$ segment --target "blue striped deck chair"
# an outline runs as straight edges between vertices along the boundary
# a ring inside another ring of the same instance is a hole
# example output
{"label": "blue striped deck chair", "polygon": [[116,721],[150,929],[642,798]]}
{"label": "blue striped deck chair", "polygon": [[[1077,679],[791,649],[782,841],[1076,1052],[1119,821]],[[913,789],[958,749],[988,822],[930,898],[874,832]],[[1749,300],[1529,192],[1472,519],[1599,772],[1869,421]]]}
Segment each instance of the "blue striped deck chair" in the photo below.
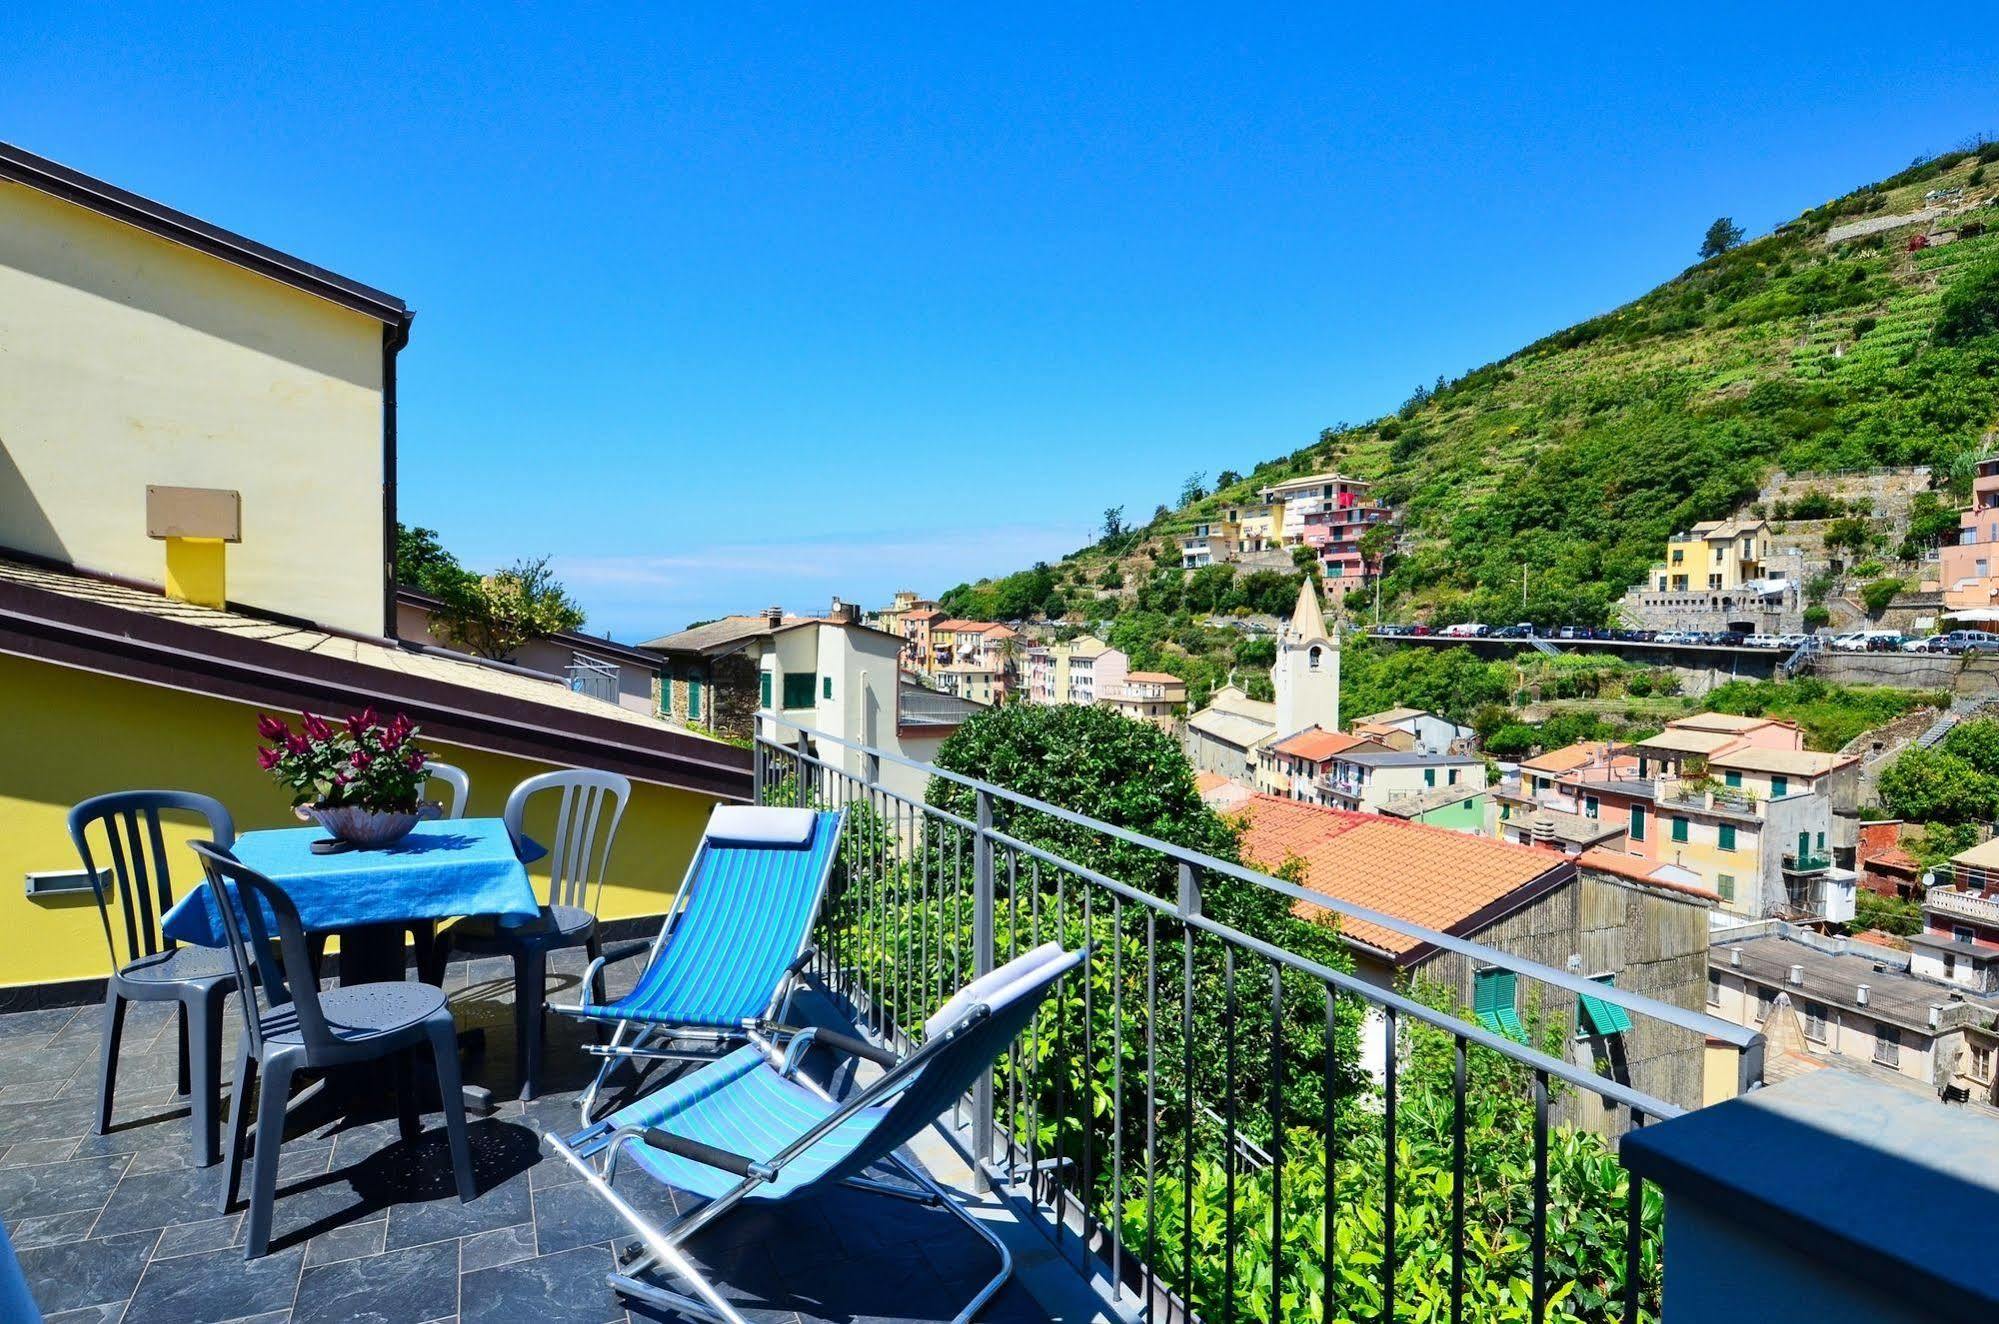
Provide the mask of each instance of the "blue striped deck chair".
{"label": "blue striped deck chair", "polygon": [[[746,1202],[793,1200],[837,1183],[946,1208],[998,1253],[999,1270],[954,1319],[965,1324],[995,1295],[1012,1271],[1011,1258],[1003,1244],[918,1166],[901,1159],[896,1151],[953,1107],[1024,1031],[1056,984],[1085,958],[1050,942],[969,983],[928,1020],[924,1044],[906,1058],[827,1028],[809,1028],[771,1037],[761,1036],[563,1140],[550,1132],[544,1139],[636,1233],[640,1243],[607,1278],[618,1294],[698,1319],[745,1324],[743,1317],[682,1249],[689,1240]],[[662,1229],[633,1207],[613,1186],[621,1159],[637,1165],[649,1178],[698,1198],[678,1219]],[[841,1102],[797,1070],[813,1044],[880,1065],[883,1074]],[[863,1175],[885,1167],[903,1179],[894,1183]]]}
{"label": "blue striped deck chair", "polygon": [[[607,1042],[584,1046],[604,1061],[580,1103],[586,1123],[599,1093],[619,1062],[680,1058],[712,1059],[724,1046],[781,1023],[811,950],[808,942],[838,853],[843,814],[799,808],[721,806],[714,809],[668,917],[655,939],[608,950],[591,964],[579,986],[581,1002],[549,1005],[558,1012],[615,1027]],[[604,963],[648,952],[648,965],[630,992],[612,1002],[594,1003],[591,998]],[[700,1044],[696,1052],[673,1045]]]}

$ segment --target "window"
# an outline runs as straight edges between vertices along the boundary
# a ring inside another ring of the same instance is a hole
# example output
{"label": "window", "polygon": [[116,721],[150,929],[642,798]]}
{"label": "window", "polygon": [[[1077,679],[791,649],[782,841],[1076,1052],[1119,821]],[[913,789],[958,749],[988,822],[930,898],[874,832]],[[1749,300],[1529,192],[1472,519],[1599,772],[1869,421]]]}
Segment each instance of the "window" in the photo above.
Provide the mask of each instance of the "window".
{"label": "window", "polygon": [[1742,781],[1741,772],[1734,770],[1727,770],[1724,775],[1724,784],[1732,788],[1740,788]]}
{"label": "window", "polygon": [[700,720],[702,713],[702,681],[697,677],[692,677],[686,681],[687,717],[690,721]]}
{"label": "window", "polygon": [[1633,804],[1630,808],[1630,821],[1628,835],[1632,841],[1641,842],[1646,839],[1646,819],[1644,807]]}
{"label": "window", "polygon": [[1771,780],[1771,789],[1770,794],[1773,799],[1785,797],[1788,793],[1788,779],[1782,775],[1772,775]]}
{"label": "window", "polygon": [[1323,650],[1316,646],[1308,649],[1308,669],[1314,671],[1319,670],[1321,662],[1321,654]]}
{"label": "window", "polygon": [[1671,840],[1677,843],[1685,843],[1689,841],[1689,820],[1683,816],[1674,816],[1671,821]]}
{"label": "window", "polygon": [[[1577,1038],[1593,1036],[1608,1037],[1625,1033],[1633,1027],[1626,1009],[1616,1003],[1586,994],[1578,996],[1577,1018]],[[1614,973],[1592,977],[1595,982],[1614,987]]]}
{"label": "window", "polygon": [[783,678],[783,706],[787,709],[811,708],[815,706],[815,677],[810,673],[786,674]]}
{"label": "window", "polygon": [[1436,769],[1427,767],[1424,771],[1424,782],[1427,788],[1436,786]]}
{"label": "window", "polygon": [[1737,849],[1736,838],[1736,827],[1732,824],[1721,824],[1718,829],[1718,845],[1720,850],[1733,852]]}
{"label": "window", "polygon": [[1823,857],[1826,847],[1826,834],[1822,831],[1816,834],[1816,849]]}
{"label": "window", "polygon": [[1900,1060],[1900,1032],[1898,1028],[1890,1025],[1877,1023],[1873,1060],[1878,1064],[1890,1067],[1898,1067]]}
{"label": "window", "polygon": [[1459,780],[1459,770],[1456,768],[1451,768],[1447,770],[1447,785],[1456,785]]}
{"label": "window", "polygon": [[1599,818],[1600,812],[1600,799],[1595,796],[1584,796],[1584,811],[1586,817],[1593,820]]}
{"label": "window", "polygon": [[1479,1022],[1489,1030],[1526,1043],[1524,1027],[1518,1014],[1515,975],[1511,971],[1494,968],[1474,972],[1474,1013]]}
{"label": "window", "polygon": [[760,707],[767,709],[772,708],[772,673],[767,670],[760,673]]}
{"label": "window", "polygon": [[1765,1021],[1774,1003],[1774,996],[1769,989],[1759,987],[1756,994],[1755,1024],[1761,1026]]}
{"label": "window", "polygon": [[833,681],[831,675],[822,677],[822,692],[821,697],[830,701],[833,696]]}
{"label": "window", "polygon": [[1718,972],[1710,971],[1708,975],[1706,1005],[1710,1007],[1719,1007],[1721,1003],[1721,978]]}
{"label": "window", "polygon": [[1976,940],[1976,931],[1974,927],[1954,924],[1951,931],[1953,940],[1958,942],[1971,943]]}
{"label": "window", "polygon": [[1823,1004],[1807,1000],[1804,1004],[1804,1034],[1809,1041],[1821,1044],[1827,1043],[1827,1009]]}
{"label": "window", "polygon": [[1672,552],[1671,557],[1672,564],[1677,565],[1684,563],[1684,550],[1675,548]]}
{"label": "window", "polygon": [[1993,1051],[1990,1045],[1973,1044],[1970,1049],[1970,1060],[1968,1073],[1973,1080],[1983,1083],[1989,1082],[1992,1075]]}
{"label": "window", "polygon": [[1735,877],[1730,874],[1718,874],[1716,880],[1716,887],[1719,895],[1723,902],[1733,902],[1735,898]]}

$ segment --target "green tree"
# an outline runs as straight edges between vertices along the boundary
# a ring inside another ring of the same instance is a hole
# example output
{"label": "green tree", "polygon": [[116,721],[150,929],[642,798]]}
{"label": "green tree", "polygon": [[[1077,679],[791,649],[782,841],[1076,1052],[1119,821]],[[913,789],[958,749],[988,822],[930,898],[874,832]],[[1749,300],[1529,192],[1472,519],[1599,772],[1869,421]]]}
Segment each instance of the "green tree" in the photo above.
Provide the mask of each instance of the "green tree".
{"label": "green tree", "polygon": [[1107,507],[1103,513],[1102,534],[1102,542],[1107,545],[1115,543],[1121,539],[1126,531],[1123,506]]}
{"label": "green tree", "polygon": [[1877,618],[1907,586],[1900,578],[1888,577],[1872,581],[1863,587],[1861,597],[1869,615]]}
{"label": "green tree", "polygon": [[404,525],[398,522],[396,564],[398,585],[439,597],[478,578],[463,567],[453,555],[442,546],[436,531],[425,527]]}
{"label": "green tree", "polygon": [[1718,257],[1737,247],[1744,237],[1744,230],[1729,217],[1719,217],[1706,229],[1700,249],[1700,257],[1704,260]]}
{"label": "green tree", "polygon": [[1188,475],[1181,485],[1179,496],[1179,505],[1184,508],[1201,500],[1207,495],[1206,474],[1201,470]]}
{"label": "green tree", "polygon": [[523,560],[493,574],[453,585],[441,596],[444,604],[434,617],[440,635],[451,644],[484,657],[507,661],[528,641],[540,636],[579,629],[587,618],[550,570],[548,556]]}
{"label": "green tree", "polygon": [[1991,819],[1999,810],[1999,780],[1982,772],[1962,757],[1947,750],[1909,748],[1895,758],[1880,774],[1878,793],[1882,803],[1894,816],[1917,822],[1967,823]]}
{"label": "green tree", "polygon": [[1946,293],[1940,304],[1934,333],[1940,344],[1953,345],[1999,334],[1999,259],[1988,259],[1957,280]]}

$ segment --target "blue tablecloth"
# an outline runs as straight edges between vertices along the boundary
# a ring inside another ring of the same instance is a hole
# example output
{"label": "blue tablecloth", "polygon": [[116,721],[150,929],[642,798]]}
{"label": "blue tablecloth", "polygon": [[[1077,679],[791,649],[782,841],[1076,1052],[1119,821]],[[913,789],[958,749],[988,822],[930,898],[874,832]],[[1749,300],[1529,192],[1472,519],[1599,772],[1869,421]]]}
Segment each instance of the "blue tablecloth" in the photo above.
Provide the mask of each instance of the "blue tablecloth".
{"label": "blue tablecloth", "polygon": [[[238,837],[233,852],[244,864],[279,883],[292,899],[308,932],[330,932],[373,924],[474,915],[494,915],[522,924],[539,916],[540,905],[501,819],[460,819],[423,822],[393,847],[319,855],[310,852],[310,844],[327,836],[318,828],[254,831]],[[189,892],[164,916],[162,931],[176,941],[220,947],[227,940],[209,888],[205,884]]]}

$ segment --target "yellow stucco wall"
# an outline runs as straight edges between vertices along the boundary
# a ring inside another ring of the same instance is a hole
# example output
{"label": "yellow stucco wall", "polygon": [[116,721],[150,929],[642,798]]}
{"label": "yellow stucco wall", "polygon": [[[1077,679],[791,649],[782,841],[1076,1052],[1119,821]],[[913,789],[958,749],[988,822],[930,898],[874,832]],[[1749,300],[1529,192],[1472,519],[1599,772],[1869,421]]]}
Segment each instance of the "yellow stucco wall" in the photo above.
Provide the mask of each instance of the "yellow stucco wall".
{"label": "yellow stucco wall", "polygon": [[374,635],[382,632],[382,323],[10,181],[0,181],[0,544],[156,583],[164,577],[165,548],[146,536],[145,487],[154,483],[241,491],[243,542],[228,548],[228,590],[239,601]]}
{"label": "yellow stucco wall", "polygon": [[[102,976],[110,961],[94,902],[88,893],[31,901],[24,894],[25,872],[80,868],[64,824],[70,805],[92,795],[123,789],[173,787],[212,795],[230,807],[239,831],[294,825],[286,798],[255,765],[254,707],[0,655],[0,986]],[[676,889],[714,801],[704,795],[635,782],[611,862],[600,912],[604,919],[663,913]],[[549,766],[507,756],[425,741],[438,758],[465,768],[472,779],[469,816],[497,817],[512,786]],[[199,869],[178,844],[197,834],[191,822],[172,845],[176,898],[200,882]],[[537,835],[537,818],[531,811],[526,830]],[[545,896],[545,876],[536,877],[536,890]]]}

